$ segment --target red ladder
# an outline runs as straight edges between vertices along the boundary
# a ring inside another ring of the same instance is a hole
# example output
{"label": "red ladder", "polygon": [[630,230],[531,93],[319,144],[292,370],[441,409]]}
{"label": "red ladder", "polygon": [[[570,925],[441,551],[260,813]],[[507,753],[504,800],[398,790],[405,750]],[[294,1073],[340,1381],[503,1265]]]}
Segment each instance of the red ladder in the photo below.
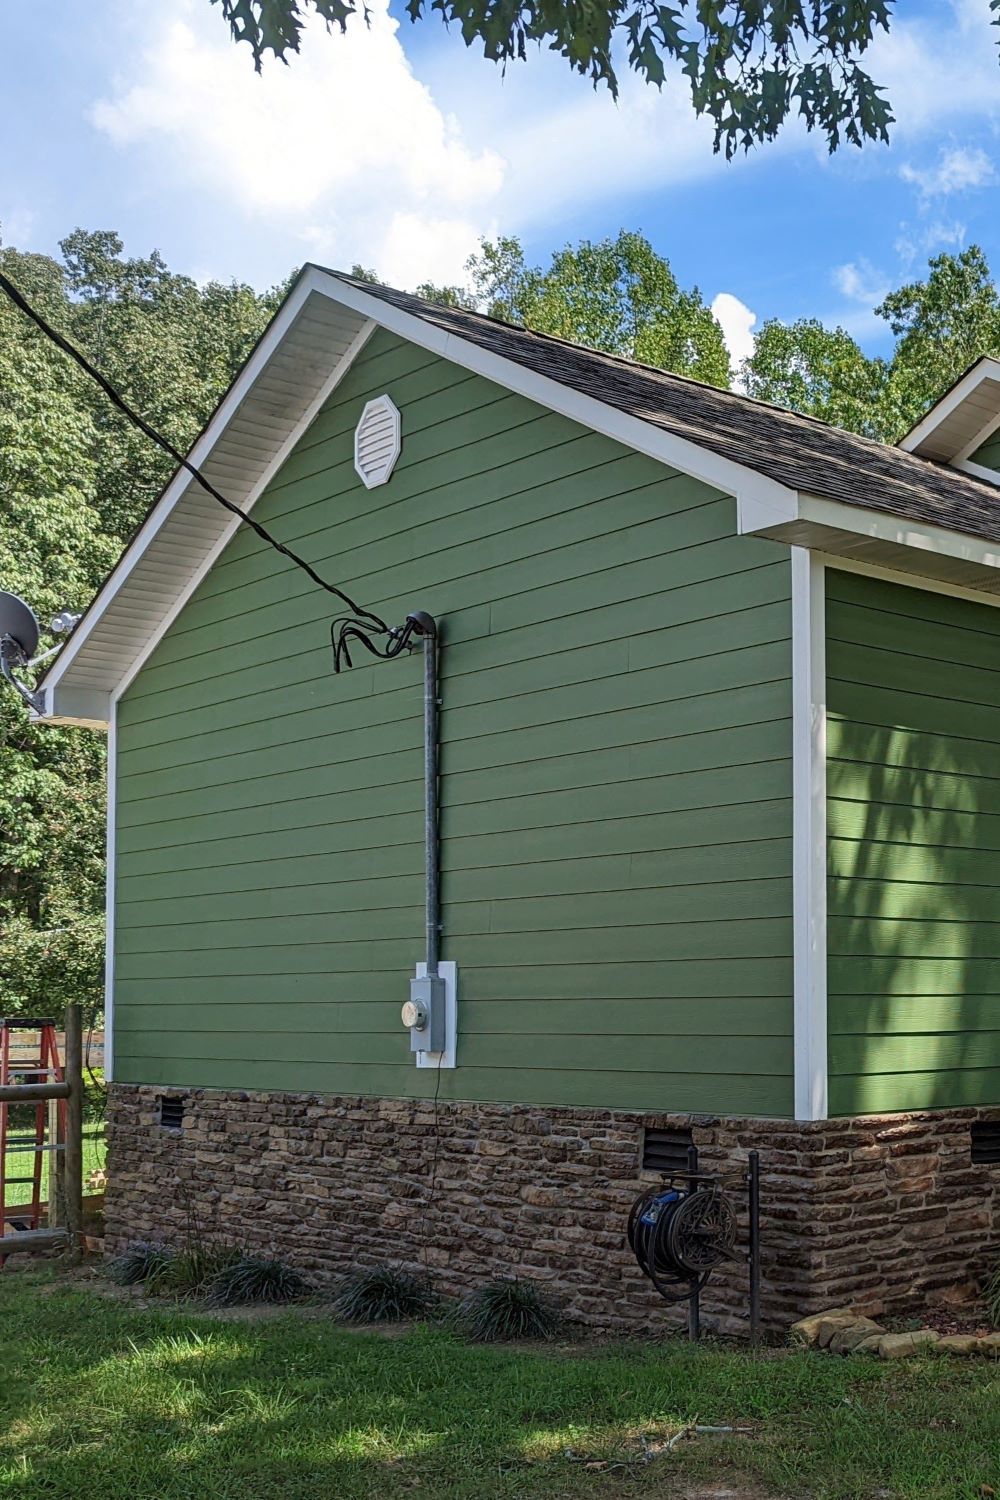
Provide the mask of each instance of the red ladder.
{"label": "red ladder", "polygon": [[[66,1101],[57,1102],[58,1140],[47,1140],[48,1104],[44,1101],[16,1105],[0,1102],[0,1238],[12,1228],[16,1231],[37,1231],[41,1227],[43,1159],[44,1154],[63,1151],[66,1131]],[[0,1086],[19,1083],[64,1082],[64,1069],[60,1058],[55,1022],[50,1019],[32,1020],[16,1017],[0,1019]],[[10,1132],[10,1108],[23,1111],[34,1110],[34,1127]],[[31,1170],[26,1175],[18,1165],[12,1175],[10,1157],[31,1156]],[[30,1196],[26,1202],[19,1193],[17,1202],[9,1202],[11,1188],[30,1186]],[[50,1185],[56,1174],[50,1170]],[[6,1258],[0,1253],[0,1266]]]}

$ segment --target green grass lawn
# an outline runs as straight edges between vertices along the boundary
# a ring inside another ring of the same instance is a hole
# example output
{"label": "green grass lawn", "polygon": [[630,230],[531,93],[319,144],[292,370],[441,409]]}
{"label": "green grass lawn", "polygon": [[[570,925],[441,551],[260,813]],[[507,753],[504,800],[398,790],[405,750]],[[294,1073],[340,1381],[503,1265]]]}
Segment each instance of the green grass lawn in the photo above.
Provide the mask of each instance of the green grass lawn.
{"label": "green grass lawn", "polygon": [[[419,1326],[393,1338],[338,1329],[320,1309],[259,1320],[219,1321],[178,1307],[146,1311],[37,1269],[0,1273],[0,1494],[7,1498],[67,1496],[109,1500],[357,1500],[361,1497],[536,1500],[679,1500],[729,1486],[736,1496],[882,1500],[978,1500],[984,1485],[1000,1489],[1000,1366],[930,1357],[905,1365],[800,1352],[754,1358],[744,1352],[675,1343],[505,1349],[467,1346],[438,1327]],[[698,1414],[702,1422],[748,1425],[753,1435],[702,1441],[646,1464],[637,1461],[640,1432],[661,1439]]]}
{"label": "green grass lawn", "polygon": [[[89,1191],[86,1185],[86,1179],[91,1172],[104,1166],[106,1153],[105,1124],[101,1123],[85,1123],[83,1133],[83,1165],[85,1193]],[[28,1177],[34,1170],[34,1153],[31,1149],[8,1150],[6,1157],[6,1168],[9,1177]],[[31,1202],[31,1183],[11,1184],[8,1193],[8,1203],[14,1205]],[[45,1152],[42,1156],[42,1202],[47,1199],[51,1153]],[[33,1128],[33,1122],[27,1125],[23,1120],[11,1121],[10,1131],[11,1135],[25,1135]]]}

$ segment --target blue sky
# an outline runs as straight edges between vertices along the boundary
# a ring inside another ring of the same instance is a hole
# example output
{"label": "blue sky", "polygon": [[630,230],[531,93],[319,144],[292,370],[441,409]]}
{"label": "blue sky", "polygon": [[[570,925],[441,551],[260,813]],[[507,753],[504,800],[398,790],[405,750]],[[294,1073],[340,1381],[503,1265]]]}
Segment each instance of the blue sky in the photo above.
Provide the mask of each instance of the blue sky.
{"label": "blue sky", "polygon": [[236,277],[263,286],[308,258],[344,267],[360,259],[397,284],[456,279],[479,234],[517,233],[538,260],[569,239],[613,233],[622,225],[643,230],[680,276],[717,304],[736,353],[764,318],[814,316],[846,326],[874,353],[892,342],[871,309],[886,289],[920,273],[931,253],[980,242],[999,273],[1000,68],[986,0],[926,0],[910,3],[870,61],[873,73],[887,84],[898,119],[891,145],[826,156],[822,143],[794,127],[777,142],[729,165],[711,153],[710,131],[693,117],[681,85],[658,92],[627,78],[619,105],[568,73],[560,60],[538,53],[503,77],[434,20],[396,23],[385,0],[372,0],[373,25],[330,36],[314,25],[289,69],[271,64],[262,80],[254,75],[248,48],[232,45],[218,9],[204,0],[35,1],[5,14],[5,47],[0,63],[0,127],[6,147],[0,194],[3,242],[50,252],[72,227],[117,228],[134,254],[158,246],[171,266],[199,277]]}

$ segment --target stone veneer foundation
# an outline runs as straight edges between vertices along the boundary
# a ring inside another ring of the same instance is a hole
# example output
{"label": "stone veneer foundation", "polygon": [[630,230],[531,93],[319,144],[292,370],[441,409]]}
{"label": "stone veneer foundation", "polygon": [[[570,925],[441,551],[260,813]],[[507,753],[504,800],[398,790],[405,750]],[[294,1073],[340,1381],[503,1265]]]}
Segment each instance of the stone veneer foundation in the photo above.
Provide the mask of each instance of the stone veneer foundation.
{"label": "stone veneer foundation", "polygon": [[[640,1171],[643,1126],[691,1126],[704,1171],[743,1172],[751,1147],[762,1153],[762,1309],[764,1325],[777,1329],[804,1314],[847,1302],[871,1313],[896,1313],[959,1290],[981,1273],[992,1233],[1000,1167],[971,1165],[970,1125],[1000,1111],[955,1110],[813,1123],[648,1114],[611,1110],[442,1102],[436,1114],[427,1101],[111,1085],[109,1098],[110,1180],[107,1202],[107,1244],[112,1251],[138,1239],[179,1240],[192,1225],[292,1262],[322,1286],[350,1267],[390,1262],[429,1268],[443,1293],[460,1293],[493,1274],[516,1274],[545,1282],[575,1318],[596,1329],[654,1333],[685,1315],[660,1301],[636,1267],[623,1237],[630,1202],[658,1175]],[[703,1295],[703,1325],[723,1333],[746,1328],[746,1268],[735,1264],[713,1278]],[[181,1130],[160,1126],[159,1099],[179,1095],[187,1101]]]}

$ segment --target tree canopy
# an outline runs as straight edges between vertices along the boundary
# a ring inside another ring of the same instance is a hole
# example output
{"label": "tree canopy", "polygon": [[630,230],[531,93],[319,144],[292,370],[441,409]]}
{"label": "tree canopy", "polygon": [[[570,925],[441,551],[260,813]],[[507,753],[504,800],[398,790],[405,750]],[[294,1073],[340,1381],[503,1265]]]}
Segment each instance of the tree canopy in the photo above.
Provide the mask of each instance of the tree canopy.
{"label": "tree canopy", "polygon": [[[713,124],[715,149],[729,156],[775,137],[791,116],[821,134],[831,152],[843,145],[887,140],[893,114],[884,90],[862,64],[875,38],[891,29],[894,8],[890,0],[812,0],[809,4],[738,5],[716,0],[608,0],[587,4],[545,0],[407,0],[407,12],[414,22],[434,13],[457,29],[468,47],[480,47],[486,58],[504,67],[525,59],[530,45],[556,52],[574,72],[618,94],[617,59],[623,55],[629,68],[647,82],[662,88],[670,66],[685,82],[694,110]],[[210,0],[219,5],[235,40],[247,44],[259,71],[267,54],[284,61],[300,48],[304,26],[312,15],[343,30],[351,16],[368,16],[366,0]]]}
{"label": "tree canopy", "polygon": [[554,253],[547,269],[529,265],[516,236],[483,241],[466,266],[471,281],[467,287],[425,285],[417,291],[433,300],[483,311],[493,317],[722,386],[730,384],[729,358],[721,327],[697,289],[682,290],[668,263],[640,233],[621,230],[615,238],[571,244]]}
{"label": "tree canopy", "polygon": [[927,278],[909,283],[888,294],[874,312],[887,322],[897,341],[889,359],[867,356],[854,338],[841,328],[830,329],[810,318],[787,324],[769,319],[758,334],[754,351],[740,373],[747,393],[875,438],[894,443],[907,432],[950,385],[982,354],[1000,354],[1000,298],[982,249],[974,245],[957,255],[942,254],[929,261]]}
{"label": "tree canopy", "polygon": [[[0,298],[0,585],[27,598],[43,623],[65,608],[82,611],[169,474],[169,461],[110,407],[99,391],[5,299]],[[103,1000],[104,737],[84,730],[32,725],[14,694],[0,693],[0,977],[7,1011],[57,1012],[68,998],[81,999],[93,1016]],[[198,284],[169,272],[159,256],[129,260],[116,234],[76,231],[62,242],[62,260],[10,250],[0,251],[0,265],[52,323],[72,337],[128,396],[183,449],[191,442],[241,364],[277,302],[275,292],[260,296],[245,285]]]}

